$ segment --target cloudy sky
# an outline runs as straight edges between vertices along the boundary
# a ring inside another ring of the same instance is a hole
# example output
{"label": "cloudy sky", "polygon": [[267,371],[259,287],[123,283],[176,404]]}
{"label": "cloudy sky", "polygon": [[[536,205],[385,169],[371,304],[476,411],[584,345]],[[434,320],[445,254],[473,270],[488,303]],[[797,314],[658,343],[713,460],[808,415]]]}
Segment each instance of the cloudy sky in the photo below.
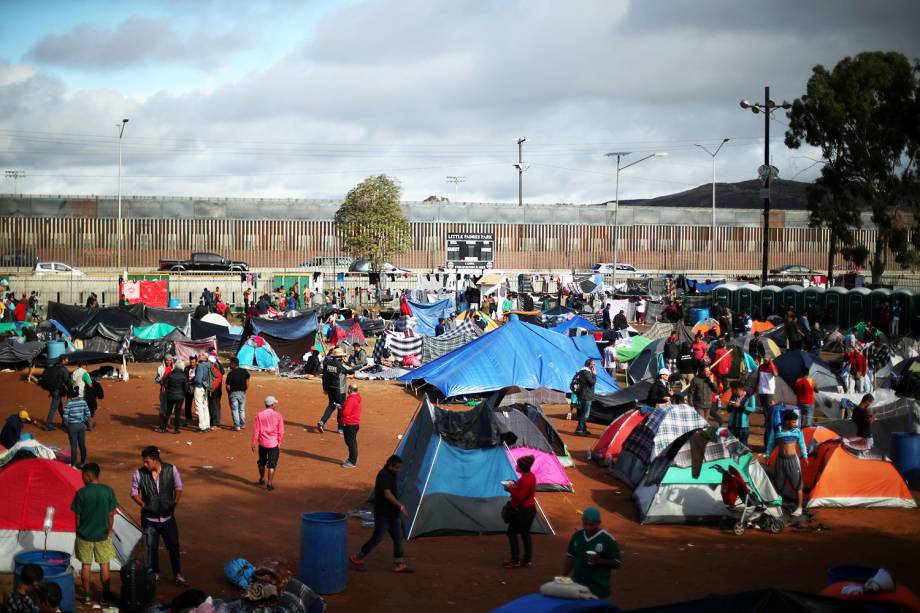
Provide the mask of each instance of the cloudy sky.
{"label": "cloudy sky", "polygon": [[[575,0],[402,0],[242,1],[6,0],[0,25],[0,168],[26,171],[15,188],[26,193],[115,194],[119,122],[129,117],[123,140],[123,194],[340,198],[366,175],[385,173],[400,179],[407,201],[437,194],[458,200],[511,202],[517,200],[517,138],[525,137],[524,199],[534,202],[600,202],[614,198],[615,166],[605,152],[632,151],[623,164],[656,152],[666,153],[620,173],[621,198],[649,197],[687,189],[711,181],[711,159],[694,144],[713,146],[730,137],[717,159],[718,181],[752,180],[763,159],[763,119],[739,108],[739,99],[762,100],[764,84],[777,102],[801,95],[812,68],[864,50],[898,50],[913,58],[920,56],[920,1],[781,0],[757,4],[732,0],[657,1]],[[789,151],[781,144],[787,118],[779,113],[771,124],[772,160],[783,178],[812,179],[817,171],[807,151]],[[14,184],[4,177],[0,192],[13,192]],[[465,178],[457,185],[446,182],[449,176]]]}

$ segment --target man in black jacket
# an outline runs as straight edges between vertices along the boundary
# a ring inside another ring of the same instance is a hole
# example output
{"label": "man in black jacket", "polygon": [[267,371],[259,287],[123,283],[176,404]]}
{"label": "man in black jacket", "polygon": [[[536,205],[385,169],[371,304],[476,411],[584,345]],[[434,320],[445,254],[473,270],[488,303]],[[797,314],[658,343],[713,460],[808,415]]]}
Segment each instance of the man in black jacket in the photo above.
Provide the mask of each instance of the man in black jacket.
{"label": "man in black jacket", "polygon": [[620,310],[614,317],[613,322],[613,326],[616,331],[626,330],[629,326],[627,319],[623,310]]}
{"label": "man in black jacket", "polygon": [[680,342],[676,331],[672,331],[663,348],[664,357],[667,369],[672,373],[677,371],[678,367],[678,359],[680,355]]}
{"label": "man in black jacket", "polygon": [[579,419],[575,434],[581,436],[588,436],[589,433],[586,428],[586,422],[590,414],[591,406],[595,396],[596,374],[596,367],[593,359],[589,359],[585,362],[585,366],[577,373],[578,382],[577,395],[581,404],[581,410],[579,415]]}
{"label": "man in black jacket", "polygon": [[669,404],[671,400],[671,392],[668,386],[668,382],[672,373],[668,368],[663,368],[658,371],[658,375],[649,391],[646,401],[647,405],[653,407],[663,404]]}
{"label": "man in black jacket", "polygon": [[54,416],[55,412],[59,413],[63,421],[63,407],[61,399],[62,393],[71,380],[71,374],[66,365],[69,359],[63,355],[56,363],[47,369],[40,380],[42,387],[48,391],[51,401],[48,416],[45,422],[44,431],[51,431],[55,429],[54,422]]}
{"label": "man in black jacket", "polygon": [[335,347],[323,365],[322,384],[323,390],[327,395],[329,402],[321,419],[317,424],[317,428],[320,433],[325,432],[324,427],[334,410],[336,413],[338,432],[343,433],[341,418],[341,409],[344,403],[347,386],[347,376],[357,370],[348,366],[345,362],[346,352],[340,347]]}

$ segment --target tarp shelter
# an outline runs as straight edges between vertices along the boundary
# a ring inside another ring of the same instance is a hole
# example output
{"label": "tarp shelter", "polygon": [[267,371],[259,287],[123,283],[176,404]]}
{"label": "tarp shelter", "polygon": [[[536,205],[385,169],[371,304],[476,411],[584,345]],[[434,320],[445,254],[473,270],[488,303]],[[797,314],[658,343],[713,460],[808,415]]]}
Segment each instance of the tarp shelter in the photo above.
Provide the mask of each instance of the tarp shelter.
{"label": "tarp shelter", "polygon": [[297,316],[277,319],[272,319],[261,317],[256,317],[249,320],[253,335],[258,335],[264,332],[275,337],[290,340],[301,339],[318,329],[317,315],[315,311],[308,311]]}
{"label": "tarp shelter", "polygon": [[[639,510],[640,521],[644,524],[674,523],[678,524],[710,523],[734,517],[734,512],[727,508],[721,497],[722,474],[713,467],[719,466],[726,470],[733,467],[741,474],[745,481],[768,505],[767,512],[778,520],[782,515],[780,497],[763,468],[749,450],[729,433],[724,436],[713,435],[714,429],[689,431],[678,437],[654,460],[633,494]],[[694,476],[691,446],[693,437],[701,437],[705,444],[704,451],[698,474]]]}
{"label": "tarp shelter", "polygon": [[554,326],[571,317],[576,313],[573,309],[559,305],[551,308],[541,313],[537,311],[537,314],[545,325]]}
{"label": "tarp shelter", "polygon": [[236,356],[239,361],[241,367],[249,369],[268,370],[276,370],[278,367],[278,357],[269,343],[259,336],[255,336],[248,339],[240,348]]}
{"label": "tarp shelter", "polygon": [[578,328],[593,332],[596,331],[600,331],[600,328],[591,322],[577,315],[560,323],[551,328],[554,331],[565,334],[571,329]]}
{"label": "tarp shelter", "polygon": [[[570,340],[563,335],[513,319],[494,332],[486,334],[462,347],[414,370],[398,379],[404,383],[426,383],[440,390],[445,397],[485,393],[513,386],[525,389],[544,387],[564,392],[568,390],[572,377],[584,364],[586,356],[577,350]],[[602,368],[597,370],[596,392],[600,394],[611,393],[620,388]]]}
{"label": "tarp shelter", "polygon": [[[498,328],[500,325],[485,313],[481,311],[477,311],[478,315],[486,322],[486,326],[483,332],[490,332]],[[472,321],[472,312],[468,309],[459,313],[456,318],[456,322],[462,322],[468,319]]]}
{"label": "tarp shelter", "polygon": [[[601,354],[596,341],[595,340],[593,334],[581,335],[574,335],[568,334],[569,337],[577,350],[584,354],[585,356],[590,357],[596,360],[601,360]],[[570,330],[569,332],[574,332],[574,330]]]}
{"label": "tarp shelter", "polygon": [[7,339],[4,341],[0,341],[0,364],[14,364],[34,361],[45,349],[45,343],[41,341],[36,341],[21,343]]}
{"label": "tarp shelter", "polygon": [[259,337],[264,339],[270,346],[280,361],[286,358],[293,363],[300,363],[304,362],[303,356],[314,348],[316,331],[301,339],[290,340],[274,337],[266,333],[259,334]]}
{"label": "tarp shelter", "polygon": [[201,352],[209,353],[218,350],[218,341],[216,337],[213,336],[194,340],[190,339],[173,341],[176,359],[188,362],[189,358],[197,355]]}
{"label": "tarp shelter", "polygon": [[412,320],[411,326],[414,332],[420,335],[434,336],[439,319],[446,318],[455,310],[453,305],[450,300],[445,299],[431,304],[423,304],[411,301],[407,302],[412,312]]}
{"label": "tarp shelter", "polygon": [[706,428],[708,424],[691,405],[673,404],[654,409],[649,418],[637,426],[624,443],[621,453],[611,468],[611,472],[621,481],[631,487],[636,487],[641,481],[652,462],[676,439],[687,432],[701,428]]}
{"label": "tarp shelter", "polygon": [[464,320],[453,329],[439,336],[430,336],[422,337],[420,360],[424,363],[429,362],[453,351],[480,337],[484,332],[471,320]]}
{"label": "tarp shelter", "polygon": [[[69,510],[75,494],[83,485],[81,473],[63,462],[39,458],[15,460],[0,470],[0,514],[0,572],[14,572],[14,556],[20,552],[45,548],[45,535],[42,530],[46,509],[50,506],[55,508],[53,528],[47,539],[47,549],[73,552],[75,537],[75,515]],[[115,516],[113,530],[113,542],[117,555],[112,568],[116,570],[125,563],[141,537],[141,532],[119,510]],[[74,556],[71,563],[79,569],[79,563]]]}
{"label": "tarp shelter", "polygon": [[627,362],[632,360],[638,356],[652,340],[640,335],[631,337],[627,343],[617,346],[616,351],[616,357],[619,362]]}
{"label": "tarp shelter", "polygon": [[[148,323],[143,318],[143,305],[136,305],[135,309],[116,307],[89,309],[87,318],[75,326],[67,326],[74,338],[88,339],[99,336],[112,340],[119,341],[134,327],[142,326]],[[49,318],[51,312],[49,303]],[[58,317],[51,317],[59,321]]]}
{"label": "tarp shelter", "polygon": [[337,344],[340,342],[345,341],[352,345],[368,345],[362,329],[360,323],[354,319],[347,319],[345,320],[337,321],[331,335],[334,340],[333,345]]}
{"label": "tarp shelter", "polygon": [[[492,415],[493,405],[485,401],[467,412],[447,411],[435,406],[425,397],[395,452],[401,456],[403,463],[397,477],[397,491],[408,512],[406,535],[410,539],[423,535],[459,533],[490,533],[506,531],[507,526],[501,518],[501,509],[510,497],[500,482],[517,479],[517,475],[509,459]],[[536,516],[531,531],[535,533],[553,533],[552,529],[538,502]]]}
{"label": "tarp shelter", "polygon": [[573,491],[573,486],[566,474],[565,470],[546,439],[533,423],[521,412],[506,406],[505,410],[495,411],[495,417],[501,430],[512,435],[505,437],[509,459],[516,471],[516,463],[519,458],[529,455],[534,456],[534,463],[531,470],[536,479],[538,491]]}
{"label": "tarp shelter", "polygon": [[612,422],[601,435],[594,445],[588,452],[588,459],[603,465],[608,465],[615,461],[621,452],[625,441],[635,428],[649,416],[636,409],[632,409],[623,414]]}
{"label": "tarp shelter", "polygon": [[[111,363],[120,363],[124,360],[122,354],[93,351],[79,350],[65,354],[73,364],[86,363],[86,364]],[[50,360],[45,358],[40,360],[35,360],[35,365],[48,366],[57,362],[57,358]]]}
{"label": "tarp shelter", "polygon": [[594,599],[584,600],[574,600],[566,598],[560,598],[538,594],[529,594],[490,611],[490,613],[618,613],[622,610],[608,601]]}
{"label": "tarp shelter", "polygon": [[32,327],[33,323],[26,321],[18,321],[16,322],[0,323],[0,335],[7,334],[18,336],[22,336],[22,329]]}
{"label": "tarp shelter", "polygon": [[610,424],[626,412],[644,405],[653,384],[652,380],[646,379],[619,390],[613,394],[596,396],[592,406],[590,420],[599,423]]}
{"label": "tarp shelter", "polygon": [[177,329],[173,325],[162,323],[153,323],[146,326],[138,326],[133,329],[133,337],[145,340],[158,340],[166,336]]}
{"label": "tarp shelter", "polygon": [[[144,305],[140,304],[116,307],[106,307],[90,309],[78,306],[68,305],[53,301],[49,301],[47,309],[47,317],[57,321],[76,336],[77,331],[97,315],[101,316],[101,322],[110,324],[114,328],[116,323],[120,325],[126,319],[128,323],[124,327],[125,333],[130,325],[140,325],[145,315]],[[123,319],[124,314],[129,316]]]}
{"label": "tarp shelter", "polygon": [[219,349],[234,349],[240,344],[241,336],[231,333],[230,328],[193,319],[191,322],[191,336],[193,340],[216,339]]}
{"label": "tarp shelter", "polygon": [[422,351],[423,341],[423,337],[416,335],[413,333],[409,334],[400,332],[386,331],[382,337],[378,338],[374,346],[373,357],[375,363],[379,363],[382,356],[382,352],[384,348],[388,349],[393,359],[401,362],[404,357],[411,355],[420,356]]}
{"label": "tarp shelter", "polygon": [[[159,338],[151,339],[139,338],[133,335],[130,339],[129,348],[130,355],[135,362],[142,362],[161,361],[168,354],[174,354],[174,345],[176,341],[189,340],[182,332],[174,328],[171,332]],[[168,324],[153,324],[165,326]]]}
{"label": "tarp shelter", "polygon": [[165,309],[146,306],[145,313],[145,318],[149,321],[155,323],[163,323],[172,325],[181,330],[184,334],[189,335],[190,331],[190,320],[193,313],[192,309]]}

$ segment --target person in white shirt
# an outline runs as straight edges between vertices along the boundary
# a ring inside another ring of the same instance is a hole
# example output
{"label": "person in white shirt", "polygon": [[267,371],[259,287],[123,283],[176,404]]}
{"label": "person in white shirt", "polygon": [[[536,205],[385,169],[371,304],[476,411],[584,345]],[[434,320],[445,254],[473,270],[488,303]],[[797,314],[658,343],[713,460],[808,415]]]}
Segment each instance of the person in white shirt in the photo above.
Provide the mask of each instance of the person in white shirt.
{"label": "person in white shirt", "polygon": [[639,323],[644,323],[646,314],[647,304],[647,300],[643,297],[640,296],[636,308],[637,316],[636,318]]}
{"label": "person in white shirt", "polygon": [[616,356],[616,348],[614,343],[609,343],[603,352],[603,368],[614,378],[617,363]]}

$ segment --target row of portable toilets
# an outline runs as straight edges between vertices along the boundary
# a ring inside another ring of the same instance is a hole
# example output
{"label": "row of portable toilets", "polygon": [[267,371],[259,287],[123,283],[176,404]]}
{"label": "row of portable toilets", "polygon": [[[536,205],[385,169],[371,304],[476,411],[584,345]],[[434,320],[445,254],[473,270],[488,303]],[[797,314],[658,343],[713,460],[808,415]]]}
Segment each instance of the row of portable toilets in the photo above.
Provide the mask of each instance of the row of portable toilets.
{"label": "row of portable toilets", "polygon": [[751,284],[725,284],[713,289],[713,304],[730,307],[734,312],[740,313],[746,311],[756,318],[763,318],[785,312],[790,305],[800,314],[813,310],[819,314],[826,311],[830,312],[830,320],[842,328],[849,328],[862,321],[871,321],[879,310],[885,305],[900,307],[901,332],[905,332],[916,328],[920,314],[920,296],[909,289],[892,290],[883,288],[871,290],[863,287],[848,289],[841,287],[805,287],[794,285],[782,287],[771,285],[763,287]]}

